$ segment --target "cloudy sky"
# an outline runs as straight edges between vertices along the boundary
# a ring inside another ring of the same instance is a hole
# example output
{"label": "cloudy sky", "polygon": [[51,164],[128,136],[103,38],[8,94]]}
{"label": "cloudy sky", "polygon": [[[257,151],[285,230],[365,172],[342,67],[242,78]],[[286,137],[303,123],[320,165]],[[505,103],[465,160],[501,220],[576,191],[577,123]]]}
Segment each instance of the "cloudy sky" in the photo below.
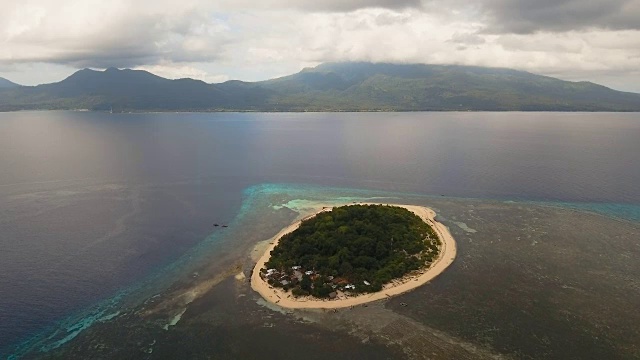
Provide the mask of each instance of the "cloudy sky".
{"label": "cloudy sky", "polygon": [[458,64],[514,68],[571,80],[591,80],[617,89],[640,92],[640,0],[258,0],[1,0],[0,5],[0,76],[27,85],[58,81],[80,68],[124,67],[145,69],[169,78],[191,77],[217,83],[229,79],[260,80],[296,72],[305,67],[328,61],[361,61],[409,63]]}

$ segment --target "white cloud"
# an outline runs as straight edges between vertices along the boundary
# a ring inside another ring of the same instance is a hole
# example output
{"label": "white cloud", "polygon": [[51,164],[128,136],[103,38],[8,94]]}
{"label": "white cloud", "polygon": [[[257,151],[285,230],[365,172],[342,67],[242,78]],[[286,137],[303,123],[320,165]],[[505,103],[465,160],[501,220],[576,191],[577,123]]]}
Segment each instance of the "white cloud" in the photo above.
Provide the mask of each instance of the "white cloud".
{"label": "white cloud", "polygon": [[[327,61],[358,61],[457,64],[508,67],[557,76],[562,78],[600,80],[627,89],[640,91],[640,79],[636,70],[640,67],[640,32],[627,25],[620,15],[621,9],[633,12],[638,0],[616,0],[615,4],[599,5],[602,0],[592,0],[582,13],[585,21],[596,19],[599,28],[587,27],[578,18],[559,29],[536,17],[541,14],[581,5],[574,1],[562,0],[561,6],[549,0],[539,3],[540,8],[530,15],[517,12],[530,6],[520,0],[483,0],[469,5],[460,1],[426,0],[391,1],[387,0],[318,1],[268,0],[256,4],[247,0],[223,0],[215,2],[200,0],[140,0],[133,3],[123,0],[5,0],[0,5],[0,74],[29,65],[38,68],[38,63],[59,64],[68,67],[140,67],[170,78],[189,77],[215,82],[229,78],[253,80],[292,73],[303,67]],[[537,29],[528,33],[508,30],[517,27]],[[620,26],[606,26],[620,17]],[[25,79],[34,78],[38,73],[22,74]],[[512,16],[508,22],[497,24],[504,16]]]}
{"label": "white cloud", "polygon": [[0,55],[0,63],[36,62],[40,61],[81,66],[103,67],[112,66],[132,66],[170,60],[187,61],[216,59],[218,48],[222,48],[227,40],[225,35],[228,31],[222,22],[209,17],[206,6],[194,1],[138,1],[133,5],[125,0],[92,0],[54,1],[41,0],[28,2],[16,1],[3,2],[0,8],[0,37],[3,51]]}
{"label": "white cloud", "polygon": [[136,67],[136,69],[148,71],[159,76],[170,79],[193,78],[191,79],[201,80],[210,83],[218,83],[230,80],[229,76],[222,74],[212,74],[207,71],[197,67],[188,65],[171,63],[162,63],[164,64],[148,65]]}

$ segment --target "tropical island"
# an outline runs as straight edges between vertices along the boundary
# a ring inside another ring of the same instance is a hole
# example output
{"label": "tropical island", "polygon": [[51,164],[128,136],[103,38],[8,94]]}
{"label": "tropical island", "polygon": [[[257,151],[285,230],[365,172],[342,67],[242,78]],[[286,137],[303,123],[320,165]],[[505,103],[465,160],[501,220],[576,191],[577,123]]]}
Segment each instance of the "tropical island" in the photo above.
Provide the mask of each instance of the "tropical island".
{"label": "tropical island", "polygon": [[435,211],[420,206],[400,205],[360,204],[337,207],[325,207],[286,228],[273,238],[269,247],[255,265],[251,279],[252,287],[267,300],[287,308],[334,308],[351,306],[389,297],[411,290],[429,281],[443,271],[455,258],[456,247],[452,237],[445,226],[435,221]]}

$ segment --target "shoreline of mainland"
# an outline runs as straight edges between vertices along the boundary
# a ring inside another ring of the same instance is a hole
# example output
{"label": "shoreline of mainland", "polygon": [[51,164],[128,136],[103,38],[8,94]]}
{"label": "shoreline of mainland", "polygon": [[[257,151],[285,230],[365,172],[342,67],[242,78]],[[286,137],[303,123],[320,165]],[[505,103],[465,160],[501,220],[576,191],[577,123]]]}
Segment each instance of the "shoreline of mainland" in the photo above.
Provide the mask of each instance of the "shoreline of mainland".
{"label": "shoreline of mainland", "polygon": [[296,221],[282,230],[272,238],[268,240],[269,244],[256,263],[251,274],[251,288],[257,292],[267,301],[284,308],[295,309],[333,309],[349,307],[396,296],[407,292],[427,283],[443,272],[455,259],[457,252],[456,242],[445,225],[435,220],[436,214],[432,209],[423,206],[413,205],[390,204],[359,203],[356,205],[387,205],[401,207],[411,211],[432,227],[441,240],[441,251],[429,268],[417,270],[384,285],[382,291],[353,295],[343,292],[338,292],[338,296],[334,299],[320,299],[309,296],[295,297],[289,292],[269,285],[260,275],[260,271],[271,256],[271,251],[275,248],[282,237],[298,228],[302,222],[315,216],[319,213],[332,210],[334,205],[320,204],[315,212]]}

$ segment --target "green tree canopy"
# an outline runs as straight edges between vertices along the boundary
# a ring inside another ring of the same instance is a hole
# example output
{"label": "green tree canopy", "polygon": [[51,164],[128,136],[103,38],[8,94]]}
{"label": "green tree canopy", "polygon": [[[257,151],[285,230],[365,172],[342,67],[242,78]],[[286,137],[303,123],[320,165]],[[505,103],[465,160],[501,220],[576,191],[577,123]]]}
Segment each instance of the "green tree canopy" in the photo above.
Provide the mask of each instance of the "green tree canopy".
{"label": "green tree canopy", "polygon": [[[300,285],[301,289],[315,296],[324,297],[330,292],[327,286],[330,276],[356,285],[356,292],[378,291],[386,283],[427,265],[438,255],[440,241],[432,228],[409,210],[400,207],[379,205],[352,205],[335,208],[329,212],[323,212],[312,218],[302,222],[298,229],[282,237],[272,252],[270,260],[266,264],[267,268],[273,268],[288,274],[292,266],[301,266],[303,270],[314,272],[315,279],[312,284],[305,278]],[[366,280],[371,285],[363,285]]]}

